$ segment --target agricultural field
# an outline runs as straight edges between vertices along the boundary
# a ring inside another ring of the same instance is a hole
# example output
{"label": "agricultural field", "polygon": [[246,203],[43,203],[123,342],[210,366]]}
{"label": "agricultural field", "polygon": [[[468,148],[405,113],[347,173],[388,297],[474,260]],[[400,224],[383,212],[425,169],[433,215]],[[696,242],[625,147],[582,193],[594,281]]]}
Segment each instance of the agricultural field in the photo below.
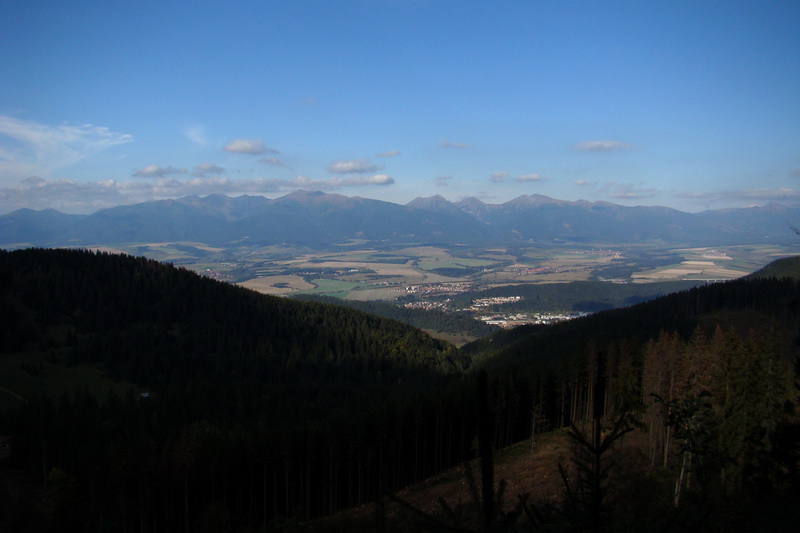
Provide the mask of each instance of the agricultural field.
{"label": "agricultural field", "polygon": [[304,280],[302,277],[293,275],[278,275],[274,276],[269,276],[259,277],[239,283],[239,285],[264,294],[279,295],[289,294],[293,292],[314,289],[314,285]]}
{"label": "agricultural field", "polygon": [[777,258],[796,254],[793,248],[778,246],[736,246],[712,248],[662,249],[644,244],[634,246],[570,248],[525,247],[510,249],[473,249],[461,246],[439,246],[417,245],[379,247],[361,242],[354,242],[320,251],[297,246],[242,247],[226,249],[184,242],[121,244],[105,247],[104,251],[123,252],[173,263],[206,276],[237,284],[265,294],[285,296],[307,294],[324,295],[359,301],[410,301],[450,295],[506,285],[556,283],[589,280],[601,280],[619,283],[643,283],[684,280],[720,281],[740,277],[756,270]]}
{"label": "agricultural field", "polygon": [[744,276],[756,270],[778,258],[794,254],[788,250],[773,246],[742,246],[738,247],[710,248],[695,248],[674,250],[683,258],[681,262],[654,269],[644,269],[631,277],[634,282],[689,280],[723,281]]}

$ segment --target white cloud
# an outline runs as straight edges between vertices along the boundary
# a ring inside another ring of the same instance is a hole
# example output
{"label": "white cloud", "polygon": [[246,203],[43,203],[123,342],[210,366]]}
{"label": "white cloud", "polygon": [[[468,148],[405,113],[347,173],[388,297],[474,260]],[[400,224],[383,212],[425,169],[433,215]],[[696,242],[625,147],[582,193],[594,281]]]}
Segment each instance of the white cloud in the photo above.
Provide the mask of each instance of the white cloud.
{"label": "white cloud", "polygon": [[213,163],[203,163],[194,167],[192,174],[194,176],[201,177],[205,177],[210,174],[214,174],[218,175],[224,173],[225,169]]}
{"label": "white cloud", "polygon": [[378,157],[384,158],[395,157],[401,155],[401,152],[397,150],[388,150],[390,151],[383,152],[379,154],[378,153]]}
{"label": "white cloud", "polygon": [[353,185],[376,185],[381,186],[394,184],[395,180],[391,176],[384,174],[377,174],[367,177],[349,178],[341,180],[341,183],[348,186]]}
{"label": "white cloud", "polygon": [[632,145],[618,141],[608,141],[596,140],[594,141],[587,141],[576,144],[574,148],[579,151],[598,152],[610,152],[630,149]]}
{"label": "white cloud", "polygon": [[151,165],[135,171],[130,175],[137,177],[153,178],[164,177],[173,174],[186,174],[186,168],[162,167]]}
{"label": "white cloud", "polygon": [[278,151],[264,145],[262,140],[258,139],[235,139],[224,146],[223,150],[233,153],[252,155],[259,155],[271,153],[278,153]]}
{"label": "white cloud", "polygon": [[129,142],[133,139],[131,135],[114,132],[105,127],[86,124],[76,126],[70,125],[51,126],[7,116],[0,115],[0,177],[5,180],[18,180],[31,175],[49,175],[56,170],[69,166],[113,146]]}
{"label": "white cloud", "polygon": [[575,185],[581,186],[585,186],[589,185],[589,184],[588,180],[584,179],[579,179],[579,180],[574,181]]}
{"label": "white cloud", "polygon": [[504,171],[499,171],[501,172],[495,172],[490,175],[489,181],[493,183],[500,183],[505,181],[506,177],[508,177],[509,173]]}
{"label": "white cloud", "polygon": [[333,173],[374,173],[381,169],[382,167],[372,164],[365,159],[355,159],[357,160],[341,161],[336,161],[327,166],[327,171]]}
{"label": "white cloud", "polygon": [[438,142],[438,146],[441,148],[445,148],[462,149],[472,148],[472,145],[457,142],[453,142],[443,139]]}
{"label": "white cloud", "polygon": [[521,175],[514,178],[515,181],[520,182],[538,182],[545,181],[547,179],[538,174],[528,174],[526,175]]}

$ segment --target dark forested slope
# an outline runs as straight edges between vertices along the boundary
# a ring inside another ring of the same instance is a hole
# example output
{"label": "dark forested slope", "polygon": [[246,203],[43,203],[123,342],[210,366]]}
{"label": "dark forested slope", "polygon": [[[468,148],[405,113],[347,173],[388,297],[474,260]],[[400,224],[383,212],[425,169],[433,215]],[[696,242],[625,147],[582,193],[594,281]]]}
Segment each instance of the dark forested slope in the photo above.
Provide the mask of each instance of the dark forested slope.
{"label": "dark forested slope", "polygon": [[530,311],[553,312],[574,311],[591,312],[629,306],[703,284],[703,281],[674,281],[636,284],[632,283],[619,284],[602,281],[575,281],[567,283],[550,283],[507,285],[464,294],[452,298],[456,304],[467,305],[473,299],[506,296],[520,296],[521,300],[497,306],[507,312],[516,311]]}
{"label": "dark forested slope", "polygon": [[[57,523],[76,524],[63,530],[100,530],[102,524],[117,523],[116,529],[192,531],[205,512],[222,512],[229,520],[255,527],[282,517],[317,515],[373,499],[381,490],[399,487],[463,458],[469,451],[468,438],[455,442],[454,432],[471,432],[469,416],[447,406],[438,391],[455,383],[469,362],[456,349],[406,325],[342,307],[268,297],[143,258],[81,251],[31,249],[0,253],[0,357],[38,379],[76,365],[98,366],[111,379],[137,385],[127,395],[95,390],[76,380],[72,392],[56,398],[45,388],[25,398],[15,392],[12,373],[0,378],[5,393],[0,414],[0,435],[14,435],[14,475],[34,486],[45,486],[44,502],[58,498],[70,504],[26,516],[24,505],[9,515],[31,530]],[[446,428],[450,446],[445,452],[442,438]]]}
{"label": "dark forested slope", "polygon": [[460,313],[452,313],[436,310],[413,309],[390,303],[377,301],[366,301],[344,300],[328,296],[310,295],[303,295],[294,297],[299,300],[312,301],[340,305],[401,322],[420,329],[456,335],[467,335],[473,338],[480,338],[495,332],[500,328],[474,319],[471,315]]}
{"label": "dark forested slope", "polygon": [[800,256],[792,256],[783,258],[776,260],[755,272],[748,275],[747,278],[781,278],[785,277],[800,278]]}
{"label": "dark forested slope", "polygon": [[462,363],[451,348],[406,325],[340,307],[301,302],[265,296],[143,258],[68,250],[24,250],[0,253],[0,283],[4,326],[0,346],[5,351],[20,351],[29,341],[40,340],[57,327],[70,345],[69,356],[75,361],[100,362],[106,369],[135,382],[157,387],[159,378],[181,383],[207,374],[215,377],[243,371],[249,378],[265,379],[277,371],[291,373],[294,367],[314,362],[322,365],[358,365],[368,371],[405,371],[410,368],[447,373],[462,371]]}
{"label": "dark forested slope", "polygon": [[[480,453],[481,486],[467,474],[448,491],[432,482],[427,490],[448,501],[431,514],[415,513],[421,531],[788,531],[796,526],[800,479],[800,392],[797,377],[800,279],[765,276],[697,287],[624,309],[613,310],[551,326],[527,326],[501,332],[465,347],[479,359],[473,366],[478,376],[487,376],[487,391],[480,395],[486,431],[479,431],[476,449],[499,448],[531,438],[511,451],[502,465],[493,469],[490,454]],[[410,506],[398,501],[395,532],[412,529],[399,513]],[[501,498],[506,488],[506,506],[492,500]],[[554,430],[562,430],[542,438],[540,433]],[[434,506],[416,504],[427,511]]]}
{"label": "dark forested slope", "polygon": [[[589,520],[600,517],[622,530],[707,530],[730,531],[751,530],[780,530],[788,525],[778,507],[797,500],[800,489],[800,393],[797,380],[798,330],[800,323],[800,279],[764,276],[698,287],[626,308],[611,310],[547,327],[523,327],[468,344],[463,349],[478,358],[476,365],[490,375],[497,415],[496,436],[501,445],[522,440],[533,432],[571,426],[585,450],[605,454],[599,440],[612,432],[613,423],[626,423],[640,446],[625,453],[641,455],[642,472],[636,475],[620,469],[617,490],[647,497],[632,508],[629,502],[611,502],[611,492],[603,492]],[[600,427],[595,441],[580,428]],[[575,493],[571,496],[564,505],[581,503]],[[596,482],[610,491],[607,477]],[[638,493],[636,487],[651,486],[648,493]],[[637,527],[618,525],[636,522]]]}
{"label": "dark forested slope", "polygon": [[465,346],[467,352],[487,359],[487,364],[504,366],[517,359],[531,361],[561,360],[569,354],[581,353],[589,342],[603,344],[620,339],[634,339],[643,342],[655,337],[662,331],[676,331],[685,337],[691,335],[698,325],[718,324],[710,318],[725,312],[751,312],[751,327],[759,327],[766,323],[775,323],[787,331],[794,331],[800,310],[800,285],[797,278],[764,277],[736,280],[703,286],[677,292],[635,305],[601,312],[579,319],[557,324],[547,328],[530,327],[514,332],[504,331]]}
{"label": "dark forested slope", "polygon": [[[790,497],[799,493],[797,387],[791,364],[796,360],[800,284],[796,278],[762,277],[697,287],[623,309],[611,310],[552,326],[521,327],[466,346],[485,385],[476,388],[467,356],[409,326],[342,307],[267,297],[142,258],[64,250],[23,250],[0,253],[0,365],[10,371],[0,374],[0,435],[14,450],[0,459],[0,531],[262,531],[291,519],[320,516],[365,502],[473,457],[476,433],[483,462],[490,452],[549,429],[625,420],[637,428],[644,471],[621,476],[641,506],[612,506],[606,478],[595,509],[608,524],[654,524],[664,531],[703,530],[705,520],[724,520],[718,529],[734,531],[740,518],[753,518],[748,506],[755,496]],[[69,393],[56,395],[44,385],[35,393],[15,391],[14,375],[45,384],[68,368],[101,368],[111,386],[107,392],[76,379]],[[551,516],[578,529],[597,516],[559,512]],[[580,504],[567,497],[556,505]]]}

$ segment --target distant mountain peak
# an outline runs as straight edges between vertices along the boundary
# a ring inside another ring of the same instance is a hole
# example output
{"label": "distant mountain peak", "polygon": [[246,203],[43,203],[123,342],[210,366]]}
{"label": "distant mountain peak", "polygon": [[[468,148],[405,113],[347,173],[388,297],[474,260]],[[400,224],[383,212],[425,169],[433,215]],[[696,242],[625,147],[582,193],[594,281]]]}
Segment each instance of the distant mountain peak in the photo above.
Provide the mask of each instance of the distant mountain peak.
{"label": "distant mountain peak", "polygon": [[354,199],[340,194],[327,193],[320,191],[311,191],[299,189],[273,201],[280,203],[291,201],[304,206],[315,206],[326,203],[342,204],[353,201]]}
{"label": "distant mountain peak", "polygon": [[502,205],[514,207],[532,207],[550,204],[561,205],[570,205],[573,203],[568,201],[555,199],[541,194],[535,194],[531,195],[522,195]]}
{"label": "distant mountain peak", "polygon": [[467,197],[454,204],[458,207],[464,211],[476,213],[477,212],[482,212],[488,208],[487,204],[486,204],[479,199],[475,197]]}
{"label": "distant mountain peak", "polygon": [[455,207],[453,204],[440,195],[437,195],[429,197],[418,197],[407,204],[405,206],[417,209],[434,209],[438,210],[445,209],[451,209]]}

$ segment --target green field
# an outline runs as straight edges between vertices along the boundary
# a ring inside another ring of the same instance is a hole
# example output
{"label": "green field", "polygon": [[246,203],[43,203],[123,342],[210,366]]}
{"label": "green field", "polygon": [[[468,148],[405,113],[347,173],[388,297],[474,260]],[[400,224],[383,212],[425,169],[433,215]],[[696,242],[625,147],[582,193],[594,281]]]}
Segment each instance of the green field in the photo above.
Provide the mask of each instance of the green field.
{"label": "green field", "polygon": [[423,270],[428,271],[444,268],[463,269],[477,267],[488,267],[497,264],[497,261],[481,259],[473,259],[457,258],[453,257],[453,258],[442,260],[421,260],[417,262],[417,267]]}
{"label": "green field", "polygon": [[317,288],[300,291],[301,294],[313,294],[339,297],[343,298],[351,291],[360,286],[359,283],[345,281],[326,279],[314,279],[311,283],[315,284]]}

